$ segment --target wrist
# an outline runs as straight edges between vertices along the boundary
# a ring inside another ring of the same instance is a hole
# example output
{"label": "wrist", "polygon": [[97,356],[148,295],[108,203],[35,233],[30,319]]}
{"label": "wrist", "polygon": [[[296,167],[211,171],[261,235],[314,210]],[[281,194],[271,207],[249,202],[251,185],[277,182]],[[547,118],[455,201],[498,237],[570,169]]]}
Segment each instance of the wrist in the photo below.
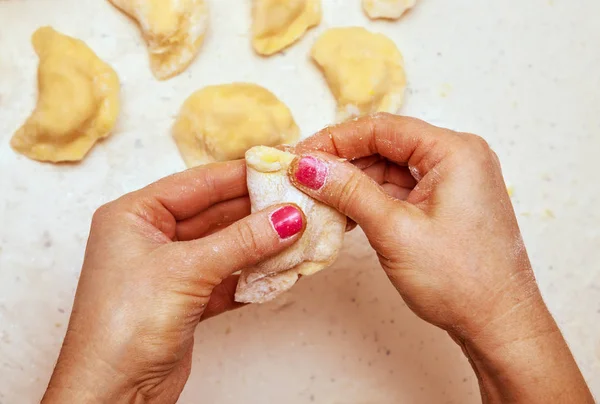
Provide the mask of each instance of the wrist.
{"label": "wrist", "polygon": [[558,402],[562,399],[585,403],[591,398],[587,386],[557,325],[548,310],[539,292],[530,293],[509,309],[488,323],[478,332],[463,339],[454,336],[468,358],[478,378],[484,403],[535,403]]}
{"label": "wrist", "polygon": [[117,370],[95,353],[91,346],[79,346],[67,335],[46,392],[42,401],[43,404],[70,402],[95,403],[143,403],[142,399],[134,385],[127,376]]}

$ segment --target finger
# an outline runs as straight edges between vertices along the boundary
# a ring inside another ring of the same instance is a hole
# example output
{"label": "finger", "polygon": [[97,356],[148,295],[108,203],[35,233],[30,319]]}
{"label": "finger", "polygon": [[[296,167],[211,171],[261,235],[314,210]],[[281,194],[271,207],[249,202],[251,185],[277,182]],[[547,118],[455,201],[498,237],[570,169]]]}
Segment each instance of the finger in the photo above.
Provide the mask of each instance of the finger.
{"label": "finger", "polygon": [[382,184],[382,188],[384,189],[387,194],[396,199],[401,200],[403,201],[407,199],[410,194],[411,190],[412,189],[403,188],[391,183],[384,183],[386,184]]}
{"label": "finger", "polygon": [[364,169],[361,170],[376,182],[379,184],[383,184],[385,181],[385,176],[387,161],[381,161]]}
{"label": "finger", "polygon": [[296,145],[297,154],[307,153],[316,150],[321,151],[351,160],[372,155],[378,154],[398,164],[408,164],[417,180],[431,170],[451,150],[450,143],[457,143],[458,136],[454,132],[433,126],[421,120],[384,113],[372,115],[349,121],[322,130],[316,134]]}
{"label": "finger", "polygon": [[360,170],[349,163],[340,161],[333,156],[323,153],[313,153],[295,159],[290,168],[290,179],[294,185],[312,197],[336,209],[358,223],[368,235],[373,235],[380,231],[384,224],[392,220],[392,216],[411,207],[387,195],[383,188]]}
{"label": "finger", "polygon": [[405,188],[413,188],[417,183],[407,167],[401,166],[386,160],[384,160],[363,169],[365,173],[379,184],[390,183]]}
{"label": "finger", "polygon": [[231,275],[214,288],[211,294],[210,299],[201,317],[201,321],[203,321],[228,311],[230,311],[244,306],[246,304],[235,302],[235,293],[237,285],[239,279],[239,275]]}
{"label": "finger", "polygon": [[210,236],[197,240],[178,243],[179,254],[183,259],[183,264],[197,276],[208,283],[216,285],[233,273],[244,268],[250,267],[282,251],[293,244],[301,237],[306,225],[306,219],[304,214],[298,206],[290,204],[274,206],[251,215]]}
{"label": "finger", "polygon": [[386,166],[386,170],[384,174],[384,183],[388,183],[396,185],[403,188],[413,188],[416,186],[417,182],[411,173],[408,167],[400,166],[396,164],[391,163]]}
{"label": "finger", "polygon": [[361,158],[351,161],[353,165],[362,170],[364,170],[373,165],[379,162],[385,161],[386,160],[382,157],[378,155],[372,155],[374,156],[369,156]]}
{"label": "finger", "polygon": [[247,195],[246,174],[245,164],[243,160],[211,164],[190,169],[170,176],[160,180],[139,191],[139,194],[156,199],[170,212],[178,222],[194,216],[216,203],[241,197]]}
{"label": "finger", "polygon": [[177,240],[182,241],[187,241],[197,239],[204,236],[208,233],[210,233],[224,225],[228,225],[249,215],[251,208],[249,197],[242,197],[215,204],[197,215],[177,223]]}

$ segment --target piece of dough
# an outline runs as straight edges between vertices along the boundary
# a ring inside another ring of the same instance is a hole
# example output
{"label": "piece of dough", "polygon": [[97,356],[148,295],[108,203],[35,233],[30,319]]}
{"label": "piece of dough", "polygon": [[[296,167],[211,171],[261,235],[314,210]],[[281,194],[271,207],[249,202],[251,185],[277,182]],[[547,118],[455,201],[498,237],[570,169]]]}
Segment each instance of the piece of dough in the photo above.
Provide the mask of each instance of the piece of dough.
{"label": "piece of dough", "polygon": [[299,137],[299,129],[295,122],[289,109],[271,92],[260,86],[248,83],[234,83],[206,87],[193,94],[185,101],[173,129],[173,136],[182,156],[188,167],[214,162],[243,158],[246,151],[254,146],[261,145],[272,146],[295,143]]}
{"label": "piece of dough", "polygon": [[296,42],[310,28],[316,26],[320,23],[322,14],[321,5],[321,0],[253,0],[253,20],[252,29],[254,50],[261,55],[271,55],[276,53]]}
{"label": "piece of dough", "polygon": [[246,153],[247,173],[247,182],[253,213],[274,205],[284,203],[294,203],[300,207],[306,216],[306,229],[301,239],[285,251],[253,268],[242,271],[235,296],[236,301],[248,303],[263,303],[271,300],[292,287],[298,279],[299,275],[311,275],[328,267],[334,262],[342,246],[346,225],[346,219],[344,215],[304,194],[290,183],[287,170],[296,156],[273,148],[259,146],[251,149]]}
{"label": "piece of dough", "polygon": [[406,84],[403,58],[393,41],[381,34],[372,33],[363,28],[356,27],[334,28],[323,33],[312,48],[311,56],[323,72],[330,88],[338,103],[337,120],[342,121],[350,117],[364,115],[377,112],[398,113],[403,101]]}
{"label": "piece of dough", "polygon": [[38,75],[38,100],[35,110],[20,129],[16,132],[11,140],[13,149],[35,160],[53,162],[80,161],[99,139],[107,137],[115,125],[119,110],[119,94],[120,86],[118,76],[112,68],[101,60],[83,41],[62,34],[49,27],[41,27],[32,35],[32,44],[39,58]]}
{"label": "piece of dough", "polygon": [[151,70],[157,79],[164,80],[173,77],[185,70],[195,58],[203,41],[208,25],[208,11],[204,0],[108,0],[138,22],[149,50]]}
{"label": "piece of dough", "polygon": [[362,2],[363,8],[368,17],[372,19],[398,19],[408,10],[415,6],[417,0],[363,0]]}

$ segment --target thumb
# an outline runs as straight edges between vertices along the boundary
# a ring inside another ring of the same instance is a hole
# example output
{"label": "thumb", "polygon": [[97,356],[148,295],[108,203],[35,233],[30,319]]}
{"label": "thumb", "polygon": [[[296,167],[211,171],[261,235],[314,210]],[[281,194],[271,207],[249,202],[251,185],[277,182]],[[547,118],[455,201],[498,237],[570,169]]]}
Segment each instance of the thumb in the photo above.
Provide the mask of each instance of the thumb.
{"label": "thumb", "polygon": [[291,204],[276,205],[251,215],[210,236],[197,240],[181,243],[186,259],[192,266],[192,270],[203,279],[212,284],[216,285],[237,271],[253,266],[271,257],[284,250],[293,244],[300,238],[306,227],[306,219],[303,212],[298,206]]}
{"label": "thumb", "polygon": [[291,165],[289,174],[291,182],[298,188],[310,196],[334,208],[356,222],[365,232],[370,239],[380,234],[392,226],[387,225],[399,214],[405,214],[409,206],[405,203],[389,196],[381,186],[358,168],[352,164],[335,156],[320,152],[315,152],[308,155],[299,156]]}

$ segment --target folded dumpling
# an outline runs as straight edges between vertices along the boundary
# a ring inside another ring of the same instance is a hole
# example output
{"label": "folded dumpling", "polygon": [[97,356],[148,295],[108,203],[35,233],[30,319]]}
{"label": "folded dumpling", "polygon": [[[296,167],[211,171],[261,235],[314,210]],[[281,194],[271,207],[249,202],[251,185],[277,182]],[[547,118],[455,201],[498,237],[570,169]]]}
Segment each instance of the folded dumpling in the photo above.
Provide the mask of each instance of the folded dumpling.
{"label": "folded dumpling", "polygon": [[334,209],[319,202],[303,193],[293,186],[288,177],[288,169],[296,155],[270,147],[256,146],[247,151],[246,155],[248,188],[253,212],[262,210],[270,206],[283,203],[293,203],[300,207],[306,216],[307,226],[301,239],[282,253],[265,261],[258,266],[242,271],[235,297],[236,301],[248,303],[263,303],[271,300],[292,287],[301,275],[311,275],[328,267],[334,262],[342,246],[346,225],[346,217]]}

